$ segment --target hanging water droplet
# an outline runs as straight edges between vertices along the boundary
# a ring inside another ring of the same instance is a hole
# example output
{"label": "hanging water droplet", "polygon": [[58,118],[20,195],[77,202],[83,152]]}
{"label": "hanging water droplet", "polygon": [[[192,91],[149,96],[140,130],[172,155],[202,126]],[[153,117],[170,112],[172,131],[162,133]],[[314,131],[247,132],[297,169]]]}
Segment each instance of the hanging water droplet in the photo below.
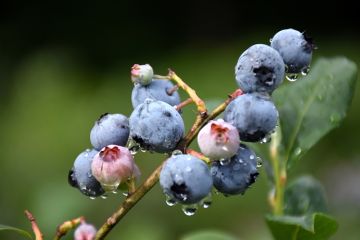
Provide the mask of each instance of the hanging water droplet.
{"label": "hanging water droplet", "polygon": [[122,192],[122,195],[126,197],[130,196],[129,195],[129,193],[127,192]]}
{"label": "hanging water droplet", "polygon": [[88,197],[92,200],[95,200],[97,198],[93,196]]}
{"label": "hanging water droplet", "polygon": [[270,44],[271,44],[273,39],[271,37],[269,40]]}
{"label": "hanging water droplet", "polygon": [[298,146],[295,150],[295,155],[298,156],[302,153],[302,149],[299,147]]}
{"label": "hanging water droplet", "polygon": [[180,195],[179,193],[179,197],[182,201],[186,201],[188,199],[188,195],[183,193],[181,193]]}
{"label": "hanging water droplet", "polygon": [[136,155],[140,149],[140,146],[136,144],[137,145],[134,145],[129,148],[131,155]]}
{"label": "hanging water droplet", "polygon": [[196,212],[198,208],[199,207],[195,204],[191,205],[183,205],[182,207],[182,211],[183,211],[185,215],[189,216],[193,216]]}
{"label": "hanging water droplet", "polygon": [[140,148],[140,151],[144,153],[148,151],[147,150],[143,148]]}
{"label": "hanging water droplet", "polygon": [[220,165],[224,166],[229,164],[230,163],[230,159],[220,159]]}
{"label": "hanging water droplet", "polygon": [[311,67],[308,66],[304,67],[301,71],[301,73],[304,77],[305,76],[309,73],[310,69],[310,68]]}
{"label": "hanging water droplet", "polygon": [[[271,134],[268,135],[264,137],[264,138],[260,140],[260,144],[263,144],[271,142]],[[275,131],[275,130],[276,129],[272,130]]]}
{"label": "hanging water droplet", "polygon": [[103,199],[107,199],[108,196],[106,194],[102,194],[104,195],[101,195],[102,200]]}
{"label": "hanging water droplet", "polygon": [[201,204],[202,207],[206,209],[210,207],[212,204],[212,196],[210,192],[202,201]]}
{"label": "hanging water droplet", "polygon": [[263,163],[262,159],[259,157],[257,157],[257,166],[255,167],[259,168],[262,167]]}
{"label": "hanging water droplet", "polygon": [[181,151],[177,149],[178,150],[174,150],[172,153],[172,155],[178,155],[183,154],[182,151]]}
{"label": "hanging water droplet", "polygon": [[297,80],[298,78],[298,74],[287,74],[286,77],[287,80],[293,82]]}
{"label": "hanging water droplet", "polygon": [[120,183],[120,181],[118,182],[114,182],[116,183],[109,185],[111,184],[101,184],[101,185],[106,192],[111,192],[115,194],[117,193],[117,190]]}
{"label": "hanging water droplet", "polygon": [[167,205],[171,207],[172,206],[176,205],[177,203],[176,199],[175,199],[170,196],[166,195],[166,201],[165,201]]}

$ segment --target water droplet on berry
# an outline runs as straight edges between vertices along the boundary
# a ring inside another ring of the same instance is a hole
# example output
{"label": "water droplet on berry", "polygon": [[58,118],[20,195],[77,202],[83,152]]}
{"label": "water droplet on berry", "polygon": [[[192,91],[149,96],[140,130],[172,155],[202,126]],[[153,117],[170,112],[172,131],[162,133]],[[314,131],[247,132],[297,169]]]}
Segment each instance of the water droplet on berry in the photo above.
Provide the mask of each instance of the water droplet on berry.
{"label": "water droplet on berry", "polygon": [[166,201],[165,201],[167,205],[171,207],[172,206],[176,205],[177,203],[176,199],[175,199],[170,196],[166,195]]}
{"label": "water droplet on berry", "polygon": [[108,196],[106,194],[102,194],[104,195],[101,195],[102,200],[103,199],[107,199]]}
{"label": "water droplet on berry", "polygon": [[271,44],[273,39],[271,38],[270,38],[269,41]]}
{"label": "water droplet on berry", "polygon": [[127,192],[122,192],[122,195],[126,197],[130,196],[129,195],[129,193]]}
{"label": "water droplet on berry", "polygon": [[243,159],[240,158],[239,161],[240,164],[244,163]]}
{"label": "water droplet on berry", "polygon": [[203,208],[207,209],[208,208],[212,205],[212,196],[210,192],[201,202],[200,204]]}
{"label": "water droplet on berry", "polygon": [[305,76],[309,73],[310,69],[310,68],[311,67],[308,66],[304,67],[301,71],[301,73],[304,77]]}
{"label": "water droplet on berry", "polygon": [[182,151],[181,151],[177,149],[178,150],[174,150],[172,153],[172,155],[178,155],[183,154]]}
{"label": "water droplet on berry", "polygon": [[255,156],[253,155],[251,155],[249,156],[250,160],[254,160],[255,158]]}
{"label": "water droplet on berry", "polygon": [[229,151],[228,147],[227,146],[223,146],[222,149],[223,150],[227,152]]}
{"label": "water droplet on berry", "polygon": [[188,166],[185,168],[186,173],[187,172],[192,172],[192,168]]}
{"label": "water droplet on berry", "polygon": [[263,144],[271,142],[271,134],[268,135],[264,137],[264,138],[260,140],[260,144]]}
{"label": "water droplet on berry", "polygon": [[183,205],[182,207],[182,211],[183,211],[185,215],[189,216],[193,216],[196,212],[198,208],[199,207],[195,204],[191,205]]}
{"label": "water droplet on berry", "polygon": [[293,82],[297,80],[298,78],[298,74],[296,74],[290,73],[292,74],[287,74],[286,77],[287,80]]}
{"label": "water droplet on berry", "polygon": [[88,171],[87,175],[90,179],[92,176],[92,175],[91,171]]}
{"label": "water droplet on berry", "polygon": [[230,159],[220,159],[220,165],[224,166],[229,164],[230,163]]}
{"label": "water droplet on berry", "polygon": [[257,157],[257,166],[255,167],[259,168],[262,167],[263,163],[262,159],[259,157]]}
{"label": "water droplet on berry", "polygon": [[186,201],[188,199],[188,195],[183,193],[181,193],[180,195],[179,193],[179,197],[182,201]]}

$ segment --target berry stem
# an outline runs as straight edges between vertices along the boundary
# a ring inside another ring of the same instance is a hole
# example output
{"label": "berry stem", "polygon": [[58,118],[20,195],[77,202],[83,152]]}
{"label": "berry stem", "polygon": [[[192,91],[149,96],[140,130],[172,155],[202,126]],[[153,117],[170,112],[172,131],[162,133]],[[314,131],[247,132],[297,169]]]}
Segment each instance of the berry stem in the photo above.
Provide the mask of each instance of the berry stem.
{"label": "berry stem", "polygon": [[211,162],[209,158],[208,158],[204,155],[203,154],[192,149],[188,149],[187,148],[186,153],[198,158],[202,160],[208,164]]}
{"label": "berry stem", "polygon": [[84,221],[84,217],[81,217],[74,219],[67,221],[66,221],[57,227],[56,233],[54,239],[54,240],[58,240],[62,238],[62,237],[68,233],[68,231],[69,231],[74,228],[82,222]]}
{"label": "berry stem", "polygon": [[193,102],[193,99],[191,98],[189,98],[187,99],[174,107],[176,108],[174,109],[178,110],[182,109],[184,107]]}
{"label": "berry stem", "polygon": [[170,95],[171,95],[178,90],[179,86],[177,84],[175,85],[171,88],[166,90],[167,94]]}
{"label": "berry stem", "polygon": [[28,219],[30,222],[32,226],[33,231],[35,235],[35,240],[43,240],[43,235],[40,230],[37,223],[35,218],[33,217],[32,213],[27,210],[25,210],[25,214]]}
{"label": "berry stem", "polygon": [[286,165],[283,165],[284,161],[281,161],[281,156],[280,156],[278,151],[281,137],[280,133],[280,129],[279,127],[273,137],[273,139],[270,146],[270,158],[273,170],[274,175],[275,187],[275,193],[274,200],[271,205],[273,209],[273,214],[279,216],[283,215],[284,211],[284,194],[286,183]]}

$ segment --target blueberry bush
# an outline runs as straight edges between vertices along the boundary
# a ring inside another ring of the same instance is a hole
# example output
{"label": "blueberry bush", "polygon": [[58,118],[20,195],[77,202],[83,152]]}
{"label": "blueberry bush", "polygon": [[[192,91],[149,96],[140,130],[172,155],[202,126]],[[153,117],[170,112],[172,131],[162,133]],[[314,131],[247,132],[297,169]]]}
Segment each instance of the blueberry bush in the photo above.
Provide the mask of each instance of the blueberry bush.
{"label": "blueberry bush", "polygon": [[[266,223],[275,239],[329,239],[337,230],[338,224],[328,213],[325,194],[320,182],[310,176],[292,177],[292,171],[304,155],[323,137],[342,122],[351,102],[357,75],[357,66],[348,59],[341,57],[328,59],[322,58],[311,64],[313,51],[316,47],[309,36],[293,29],[286,29],[275,34],[269,45],[257,44],[251,46],[241,54],[235,68],[235,80],[240,89],[233,89],[226,99],[211,111],[204,100],[200,98],[201,90],[196,91],[169,68],[168,75],[157,75],[149,64],[142,65],[136,64],[131,67],[131,79],[134,85],[130,102],[134,109],[129,118],[121,113],[101,115],[90,132],[90,139],[93,149],[83,150],[69,167],[68,183],[86,197],[95,198],[100,197],[106,199],[109,194],[121,192],[127,196],[116,211],[97,228],[80,217],[62,223],[56,229],[54,239],[60,239],[74,229],[74,239],[104,239],[123,218],[159,181],[168,206],[181,205],[182,212],[191,217],[201,208],[209,208],[212,204],[211,194],[221,194],[228,197],[238,197],[245,194],[249,187],[256,187],[256,181],[262,167],[269,182],[268,201],[272,211],[266,215]],[[165,159],[148,177],[141,176],[141,161],[135,161],[138,151],[162,153]],[[196,116],[192,126],[186,127],[182,117],[182,110],[192,103],[196,106]],[[186,240],[213,239],[234,239],[224,234],[206,232],[186,236]],[[45,239],[36,221],[30,211],[24,211],[31,224],[36,240]],[[15,231],[27,238],[35,239],[29,232],[0,224],[0,231]],[[181,100],[178,91],[184,91],[189,97]],[[190,144],[197,139],[198,151]],[[146,178],[140,185],[139,178]]]}

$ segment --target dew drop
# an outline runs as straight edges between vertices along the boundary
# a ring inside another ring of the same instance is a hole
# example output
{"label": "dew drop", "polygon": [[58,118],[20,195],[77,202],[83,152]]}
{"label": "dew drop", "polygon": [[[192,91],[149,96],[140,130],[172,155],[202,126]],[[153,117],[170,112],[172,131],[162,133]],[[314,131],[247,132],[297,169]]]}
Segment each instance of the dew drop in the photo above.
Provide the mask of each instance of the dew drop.
{"label": "dew drop", "polygon": [[122,192],[122,195],[126,197],[130,196],[129,195],[129,193],[127,192]]}
{"label": "dew drop", "polygon": [[87,174],[88,178],[91,178],[92,176],[91,170],[90,172],[89,170]]}
{"label": "dew drop", "polygon": [[287,80],[293,82],[297,80],[298,78],[298,74],[287,74],[286,77]]}
{"label": "dew drop", "polygon": [[273,39],[271,38],[270,38],[269,41],[271,44]]}
{"label": "dew drop", "polygon": [[201,202],[201,206],[206,209],[210,207],[212,204],[212,196],[210,192]]}
{"label": "dew drop", "polygon": [[251,155],[249,156],[250,160],[254,160],[255,158],[255,156],[253,155]]}
{"label": "dew drop", "polygon": [[230,159],[220,159],[220,165],[224,166],[229,164],[230,163]]}
{"label": "dew drop", "polygon": [[170,196],[166,195],[166,201],[165,201],[167,205],[171,207],[172,206],[176,205],[177,203],[176,199],[175,199]]}
{"label": "dew drop", "polygon": [[271,142],[271,135],[268,135],[266,136],[262,139],[260,140],[260,144],[263,144]]}
{"label": "dew drop", "polygon": [[309,73],[310,69],[310,68],[311,67],[308,66],[304,67],[301,71],[301,75],[305,76]]}
{"label": "dew drop", "polygon": [[243,164],[244,163],[243,159],[240,158],[239,161],[240,164]]}
{"label": "dew drop", "polygon": [[147,150],[143,148],[140,148],[140,151],[144,153],[148,151]]}
{"label": "dew drop", "polygon": [[102,200],[103,199],[107,199],[108,196],[106,194],[102,194],[104,195],[101,195]]}
{"label": "dew drop", "polygon": [[257,166],[255,167],[259,168],[262,167],[263,163],[262,159],[259,157],[257,157]]}
{"label": "dew drop", "polygon": [[177,149],[178,150],[174,150],[172,153],[172,155],[179,155],[183,154],[182,151]]}
{"label": "dew drop", "polygon": [[299,147],[298,146],[295,150],[295,155],[298,156],[302,153],[302,149]]}
{"label": "dew drop", "polygon": [[188,166],[185,168],[186,173],[187,172],[192,172],[192,168]]}
{"label": "dew drop", "polygon": [[97,198],[93,196],[88,197],[92,200],[95,200]]}
{"label": "dew drop", "polygon": [[187,216],[193,216],[196,212],[198,208],[199,207],[195,204],[191,205],[183,205],[182,208],[183,213]]}

